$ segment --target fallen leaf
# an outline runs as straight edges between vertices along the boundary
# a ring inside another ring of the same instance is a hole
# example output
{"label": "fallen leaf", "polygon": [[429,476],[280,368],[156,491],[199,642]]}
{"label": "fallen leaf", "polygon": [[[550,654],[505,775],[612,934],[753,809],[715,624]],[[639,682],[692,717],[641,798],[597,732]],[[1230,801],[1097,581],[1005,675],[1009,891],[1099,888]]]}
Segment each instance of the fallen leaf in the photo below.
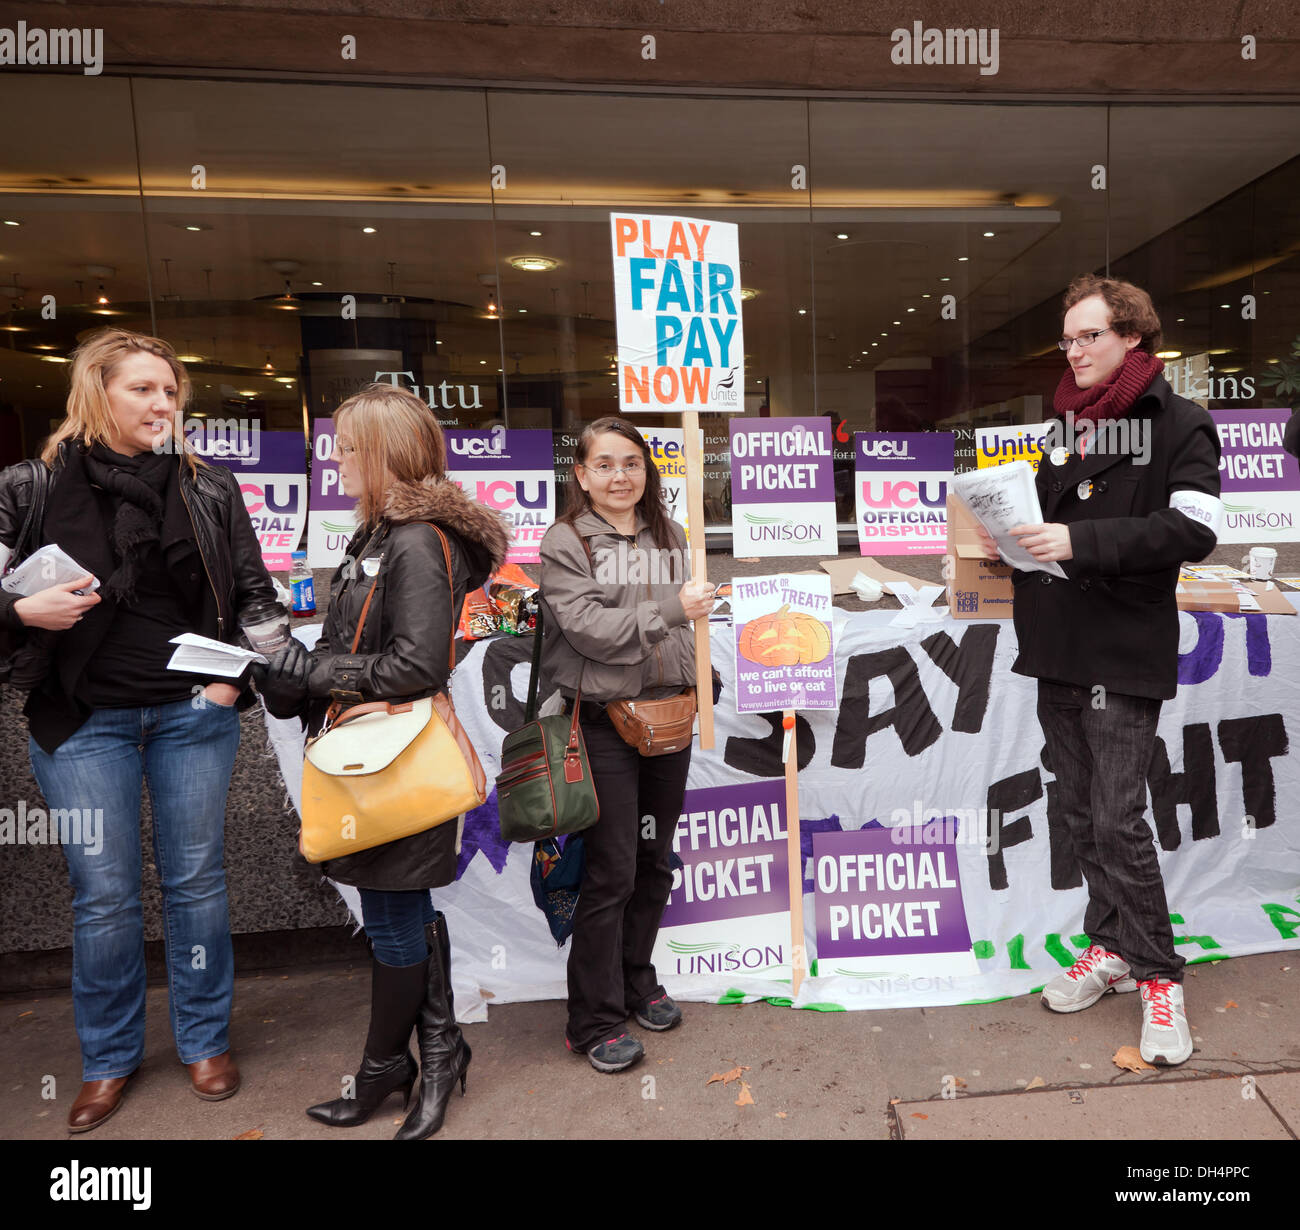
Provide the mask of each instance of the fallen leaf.
{"label": "fallen leaf", "polygon": [[921,1113],[917,1112],[913,1112],[911,1117],[923,1120],[928,1120],[928,1114]]}
{"label": "fallen leaf", "polygon": [[1113,1056],[1112,1061],[1116,1066],[1133,1072],[1152,1071],[1156,1070],[1153,1065],[1148,1064],[1142,1059],[1138,1049],[1130,1044],[1119,1048]]}
{"label": "fallen leaf", "polygon": [[263,1138],[264,1134],[261,1129],[255,1128],[244,1132],[232,1138],[235,1140],[251,1140]]}
{"label": "fallen leaf", "polygon": [[1239,1007],[1236,1001],[1228,1000],[1223,1007],[1228,1008],[1234,1008]]}
{"label": "fallen leaf", "polygon": [[959,1077],[954,1077],[954,1085],[958,1088],[967,1088],[967,1081]]}
{"label": "fallen leaf", "polygon": [[750,1088],[746,1082],[740,1081],[740,1093],[734,1104],[738,1106],[754,1105],[754,1101],[750,1093]]}
{"label": "fallen leaf", "polygon": [[1079,1039],[1078,1036],[1070,1036],[1067,1040],[1071,1043],[1077,1043]]}
{"label": "fallen leaf", "polygon": [[737,1066],[725,1073],[715,1073],[706,1081],[706,1085],[719,1081],[725,1084],[730,1083],[740,1078],[742,1073],[749,1070],[748,1066]]}
{"label": "fallen leaf", "polygon": [[888,1101],[890,1105],[896,1105],[901,1102],[901,1098],[892,1098]]}
{"label": "fallen leaf", "polygon": [[775,1118],[776,1117],[784,1119],[787,1118],[787,1112],[776,1112]]}
{"label": "fallen leaf", "polygon": [[1028,1090],[1045,1086],[1046,1083],[1041,1076],[1036,1076],[1024,1087]]}
{"label": "fallen leaf", "polygon": [[28,1016],[33,1015],[33,1010],[27,1010],[19,1014],[19,1019]]}

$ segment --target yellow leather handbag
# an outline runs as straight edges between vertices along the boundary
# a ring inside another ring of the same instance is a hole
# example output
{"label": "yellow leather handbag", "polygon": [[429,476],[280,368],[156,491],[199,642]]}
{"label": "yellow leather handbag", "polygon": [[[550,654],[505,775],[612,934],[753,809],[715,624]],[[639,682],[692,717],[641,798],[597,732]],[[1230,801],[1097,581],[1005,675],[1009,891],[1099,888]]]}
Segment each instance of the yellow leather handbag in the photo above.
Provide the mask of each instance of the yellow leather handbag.
{"label": "yellow leather handbag", "polygon": [[[444,694],[396,703],[377,701],[353,706],[341,712],[332,704],[323,731],[307,743],[303,770],[300,849],[307,861],[317,863],[357,852],[430,829],[484,803],[487,795],[486,776],[468,736],[458,721],[449,696]],[[374,590],[373,586],[361,612],[351,651],[355,655]],[[452,572],[449,547],[443,531],[433,525],[442,543],[450,586]],[[454,666],[454,637],[456,622],[453,612],[449,665]]]}

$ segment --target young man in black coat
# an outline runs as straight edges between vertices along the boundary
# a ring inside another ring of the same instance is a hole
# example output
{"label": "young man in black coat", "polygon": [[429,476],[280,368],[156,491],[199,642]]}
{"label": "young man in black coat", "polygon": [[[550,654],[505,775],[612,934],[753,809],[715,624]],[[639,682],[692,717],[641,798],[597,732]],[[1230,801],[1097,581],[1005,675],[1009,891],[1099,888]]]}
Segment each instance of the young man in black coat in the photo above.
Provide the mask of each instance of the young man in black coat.
{"label": "young man in black coat", "polygon": [[1020,653],[1012,669],[1038,679],[1038,713],[1062,811],[1090,894],[1083,924],[1091,945],[1075,964],[1043,988],[1042,1001],[1053,1012],[1075,1012],[1089,1007],[1108,992],[1141,989],[1143,1020],[1140,1051],[1147,1062],[1175,1065],[1193,1052],[1180,985],[1184,960],[1175,953],[1165,893],[1146,810],[1147,780],[1161,704],[1176,694],[1178,625],[1175,590],[1181,562],[1202,560],[1214,549],[1221,520],[1218,437],[1208,412],[1176,394],[1161,374],[1159,321],[1147,293],[1128,283],[1088,276],[1076,279],[1067,292],[1061,345],[1071,368],[1062,378],[1036,481],[1045,522],[1011,529],[1038,563],[1058,562],[1065,578],[1034,570],[1013,572],[1014,617]]}

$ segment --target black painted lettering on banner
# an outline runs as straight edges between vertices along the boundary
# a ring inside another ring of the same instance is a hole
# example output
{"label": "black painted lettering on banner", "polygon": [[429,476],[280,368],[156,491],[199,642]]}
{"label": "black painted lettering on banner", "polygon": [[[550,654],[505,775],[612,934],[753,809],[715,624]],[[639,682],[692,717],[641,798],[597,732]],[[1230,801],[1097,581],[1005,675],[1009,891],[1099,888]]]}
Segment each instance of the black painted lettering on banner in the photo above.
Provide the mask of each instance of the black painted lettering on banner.
{"label": "black painted lettering on banner", "polygon": [[1213,739],[1209,723],[1194,723],[1183,727],[1182,772],[1172,772],[1165,741],[1157,736],[1148,776],[1155,827],[1161,847],[1167,851],[1177,850],[1182,842],[1177,813],[1177,804],[1187,804],[1191,810],[1193,841],[1220,835]]}
{"label": "black painted lettering on banner", "polygon": [[[879,730],[893,726],[907,755],[916,756],[937,741],[942,733],[942,727],[930,707],[915,662],[904,647],[898,646],[887,650],[850,657],[846,667],[841,704],[833,743],[832,763],[835,767],[857,769],[864,765],[866,740]],[[870,679],[887,676],[893,687],[894,705],[878,714],[870,714]]]}
{"label": "black painted lettering on banner", "polygon": [[[1010,776],[992,784],[988,789],[986,802],[993,839],[987,856],[990,888],[996,890],[1006,889],[1008,884],[1004,855],[1005,848],[1031,840],[1033,833],[1028,815],[1022,815],[1008,823],[1004,818],[1009,814],[1026,806],[1043,796],[1042,782],[1037,768]],[[999,827],[993,831],[992,824],[995,813],[999,818]]]}
{"label": "black painted lettering on banner", "polygon": [[[520,728],[525,722],[526,676],[523,697],[516,697],[511,686],[512,671],[521,663],[530,664],[533,646],[533,636],[496,638],[485,643],[481,674],[484,704],[487,713],[494,723],[503,730],[508,732]],[[539,688],[539,706],[555,688],[546,686],[545,670]]]}
{"label": "black painted lettering on banner", "polygon": [[1256,829],[1271,826],[1276,821],[1275,784],[1270,758],[1285,755],[1288,750],[1288,740],[1282,715],[1273,714],[1221,721],[1218,726],[1219,742],[1228,763],[1241,762],[1245,814],[1252,817]]}
{"label": "black painted lettering on banner", "polygon": [[[751,714],[770,723],[771,730],[766,736],[755,738],[732,736],[727,739],[724,754],[725,761],[729,766],[749,775],[759,777],[782,777],[785,771],[781,756],[784,739],[781,712]],[[816,742],[811,726],[803,716],[796,714],[795,737],[798,769],[803,770],[810,764],[815,754]]]}
{"label": "black painted lettering on banner", "polygon": [[993,660],[1000,629],[997,624],[976,624],[966,628],[959,648],[947,632],[939,632],[920,642],[932,660],[959,689],[951,724],[951,730],[966,733],[979,733],[989,701]]}

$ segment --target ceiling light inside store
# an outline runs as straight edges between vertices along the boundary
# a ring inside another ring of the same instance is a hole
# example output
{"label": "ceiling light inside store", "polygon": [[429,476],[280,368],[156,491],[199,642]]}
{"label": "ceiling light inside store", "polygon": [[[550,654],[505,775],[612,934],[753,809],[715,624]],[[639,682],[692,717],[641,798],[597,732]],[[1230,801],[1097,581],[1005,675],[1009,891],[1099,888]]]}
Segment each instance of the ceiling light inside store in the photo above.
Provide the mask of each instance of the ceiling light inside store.
{"label": "ceiling light inside store", "polygon": [[917,310],[913,307],[908,307],[907,312],[911,313],[916,311]]}
{"label": "ceiling light inside store", "polygon": [[238,392],[238,395],[243,397],[250,398],[258,396],[257,391],[251,390],[243,390]]}
{"label": "ceiling light inside store", "polygon": [[195,363],[202,362],[204,357],[197,354],[186,354],[177,354],[178,361],[185,363]]}
{"label": "ceiling light inside store", "polygon": [[61,356],[51,355],[43,355],[41,357],[42,361],[61,364],[69,362],[69,359]]}
{"label": "ceiling light inside store", "polygon": [[967,262],[970,258],[966,256],[961,256],[957,258],[957,262]]}
{"label": "ceiling light inside store", "polygon": [[101,282],[98,288],[98,294],[96,298],[96,303],[100,305],[107,305],[110,301],[105,292],[104,284]]}
{"label": "ceiling light inside store", "polygon": [[983,237],[990,238],[995,236],[995,233],[991,231],[983,232]]}
{"label": "ceiling light inside store", "polygon": [[840,232],[835,235],[838,240],[847,240],[849,237],[848,233]]}
{"label": "ceiling light inside store", "polygon": [[1224,303],[1219,305],[1220,309],[1226,309],[1230,308],[1230,304]]}
{"label": "ceiling light inside store", "polygon": [[1231,348],[1217,348],[1208,350],[1208,354],[1214,356],[1223,355],[1232,353]]}
{"label": "ceiling light inside store", "polygon": [[1218,369],[1221,373],[1230,374],[1237,373],[1243,370],[1241,367],[1236,366],[1232,367],[1226,367]]}
{"label": "ceiling light inside store", "polygon": [[291,385],[295,383],[295,379],[293,378],[280,376],[275,378],[276,382],[287,385]]}
{"label": "ceiling light inside store", "polygon": [[950,281],[950,277],[946,276],[942,276],[938,279],[942,282],[946,282]]}
{"label": "ceiling light inside store", "polygon": [[1178,350],[1163,350],[1156,353],[1156,357],[1162,359],[1176,359],[1182,357],[1182,352]]}
{"label": "ceiling light inside store", "polygon": [[310,283],[313,287],[319,287],[323,286],[323,283],[319,281],[314,281]]}
{"label": "ceiling light inside store", "polygon": [[0,331],[5,331],[13,333],[26,331],[25,327],[13,325],[7,325],[3,326],[0,326]]}
{"label": "ceiling light inside store", "polygon": [[20,221],[7,219],[4,221],[4,225],[8,226],[17,227],[22,225]]}
{"label": "ceiling light inside store", "polygon": [[530,236],[535,237],[540,237],[543,233],[539,230],[533,230],[529,232]]}
{"label": "ceiling light inside store", "polygon": [[542,271],[551,271],[558,267],[559,261],[541,256],[517,256],[509,259],[509,263],[513,268],[523,271],[537,272]]}
{"label": "ceiling light inside store", "polygon": [[363,234],[372,234],[377,233],[377,229],[371,226],[361,228]]}
{"label": "ceiling light inside store", "polygon": [[757,297],[760,292],[753,288],[748,288],[742,287],[741,294],[742,301],[751,301]]}

